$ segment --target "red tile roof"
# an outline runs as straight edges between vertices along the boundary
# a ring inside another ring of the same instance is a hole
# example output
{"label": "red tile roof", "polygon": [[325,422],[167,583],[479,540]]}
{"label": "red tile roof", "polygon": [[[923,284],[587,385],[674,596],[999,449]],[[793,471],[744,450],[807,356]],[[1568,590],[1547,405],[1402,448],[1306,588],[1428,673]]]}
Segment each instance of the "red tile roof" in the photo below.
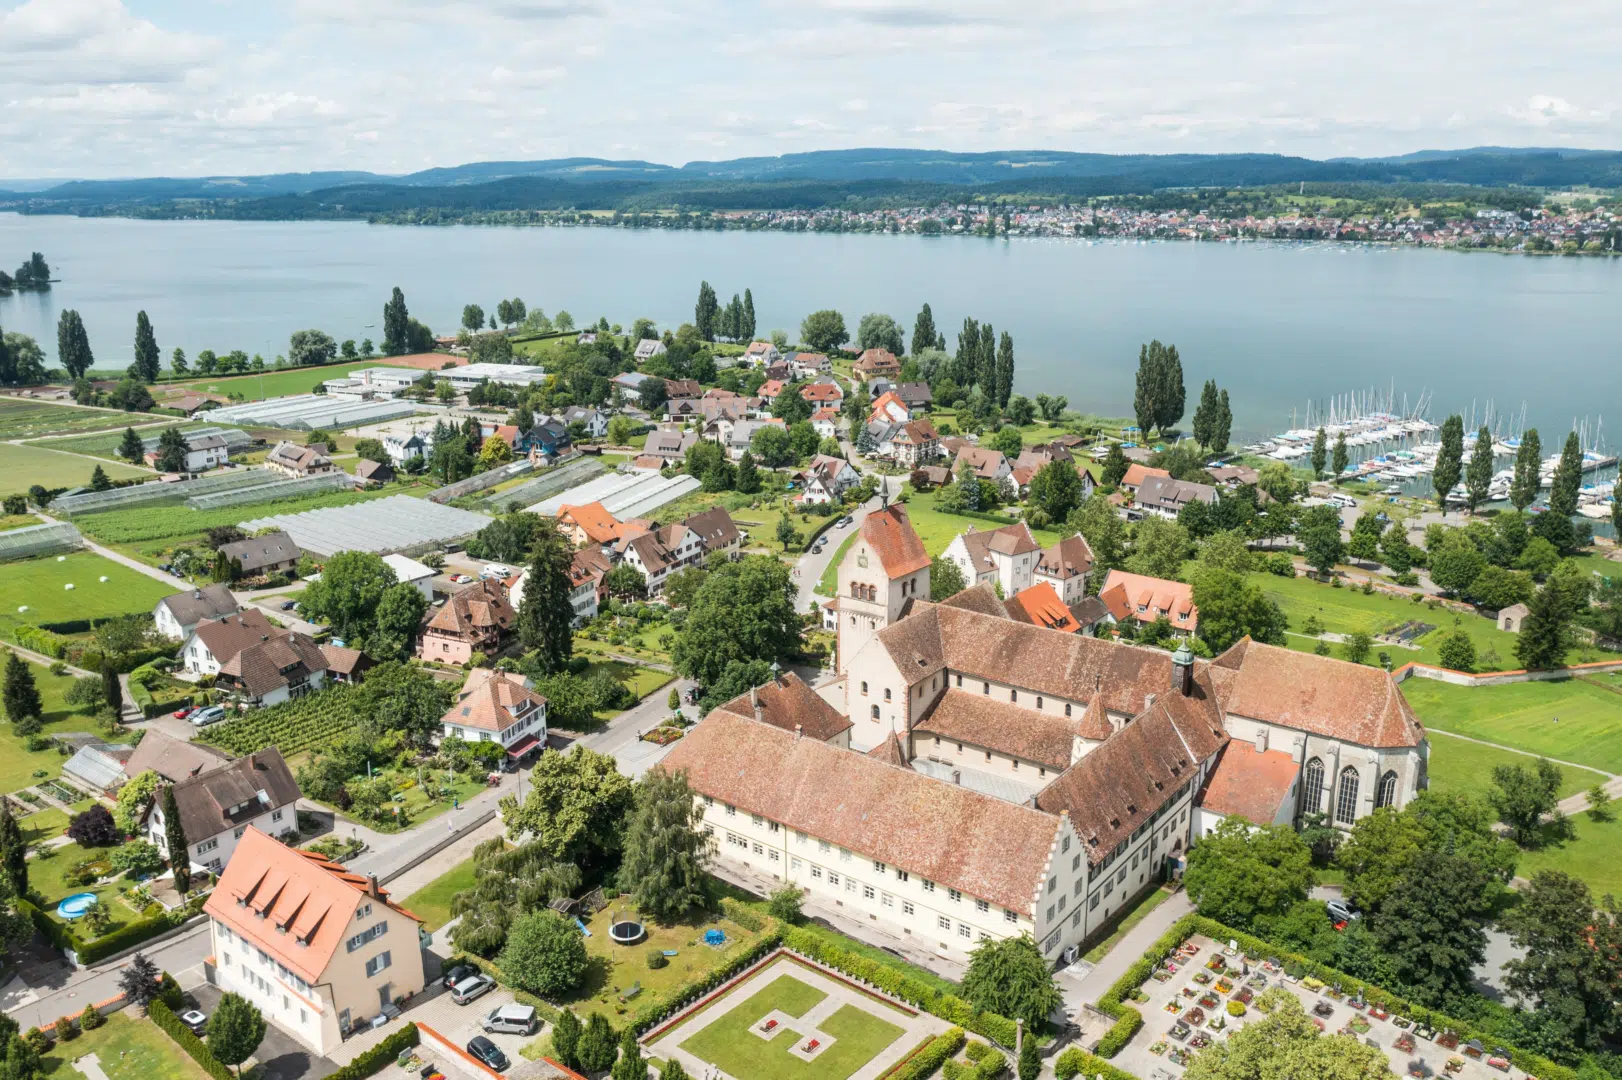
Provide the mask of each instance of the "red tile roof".
{"label": "red tile roof", "polygon": [[1166,470],[1153,468],[1137,463],[1131,463],[1122,479],[1122,486],[1129,487],[1137,487],[1149,476],[1169,477],[1170,473]]}
{"label": "red tile roof", "polygon": [[1242,816],[1258,826],[1273,825],[1300,773],[1300,766],[1289,753],[1277,750],[1257,751],[1252,743],[1236,740],[1229,742],[1207,780],[1199,801],[1201,806],[1215,813]]}
{"label": "red tile roof", "polygon": [[1019,592],[1012,601],[1024,615],[1026,620],[1036,625],[1069,633],[1079,632],[1082,628],[1050,583],[1043,582]]}
{"label": "red tile roof", "polygon": [[914,727],[914,737],[937,737],[951,741],[962,742],[1038,764],[1056,772],[1068,767],[1072,761],[1073,738],[1078,732],[1075,720],[1067,720],[1058,712],[1043,712],[967,690],[947,689]]}
{"label": "red tile roof", "polygon": [[538,708],[545,706],[547,699],[526,686],[524,676],[514,673],[496,672],[487,668],[473,668],[459,693],[456,701],[441,719],[441,723],[496,732],[503,731]]}
{"label": "red tile roof", "polygon": [[931,561],[902,504],[897,503],[871,513],[863,520],[860,535],[878,556],[883,570],[889,578],[895,579],[925,568]]}
{"label": "red tile roof", "polygon": [[1389,673],[1381,669],[1255,642],[1246,637],[1210,663],[1227,678],[1225,705],[1229,713],[1375,748],[1416,746],[1425,739],[1424,729]]}
{"label": "red tile roof", "polygon": [[1100,588],[1099,596],[1118,622],[1129,618],[1148,625],[1164,615],[1175,629],[1196,632],[1198,624],[1198,610],[1193,601],[1192,587],[1188,584],[1111,569]]}
{"label": "red tile roof", "polygon": [[799,729],[804,736],[826,742],[849,730],[853,726],[850,720],[840,713],[794,673],[789,672],[718,707],[722,711],[747,719],[757,719],[755,708],[759,706],[758,720],[789,732]]}

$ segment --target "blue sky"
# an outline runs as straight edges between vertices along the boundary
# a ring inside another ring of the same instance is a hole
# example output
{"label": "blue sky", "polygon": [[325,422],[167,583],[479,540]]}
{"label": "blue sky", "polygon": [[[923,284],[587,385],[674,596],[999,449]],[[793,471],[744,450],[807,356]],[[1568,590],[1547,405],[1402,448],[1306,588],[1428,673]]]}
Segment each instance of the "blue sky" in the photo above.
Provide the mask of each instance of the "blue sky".
{"label": "blue sky", "polygon": [[1328,157],[1490,144],[1622,148],[1622,80],[1614,75],[1622,38],[1615,0],[1553,0],[1533,7],[1501,0],[1318,2],[1311,0],[767,0],[761,3],[599,0],[0,0],[0,177],[93,177],[364,169],[393,173],[478,160],[588,155],[672,162],[876,145],[972,150],[1024,148],[1119,152],[1267,151]]}

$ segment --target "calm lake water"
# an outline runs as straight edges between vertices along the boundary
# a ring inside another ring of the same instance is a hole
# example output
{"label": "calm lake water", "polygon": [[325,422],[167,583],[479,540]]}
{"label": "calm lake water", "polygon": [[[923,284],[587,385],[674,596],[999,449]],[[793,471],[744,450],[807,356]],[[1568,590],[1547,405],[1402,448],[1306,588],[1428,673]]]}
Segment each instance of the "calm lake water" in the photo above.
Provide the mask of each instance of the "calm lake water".
{"label": "calm lake water", "polygon": [[53,355],[58,311],[76,307],[85,320],[99,366],[123,366],[131,357],[135,313],[148,311],[163,350],[284,352],[290,332],[312,326],[342,338],[380,338],[381,308],[394,284],[403,287],[411,312],[442,333],[457,326],[463,304],[519,295],[532,307],[625,324],[644,314],[670,326],[690,319],[699,281],[707,278],[723,297],[752,288],[759,330],[795,329],[806,312],[827,306],[842,310],[852,331],[864,311],[888,311],[909,331],[920,304],[929,301],[951,349],[964,315],[990,321],[1014,336],[1019,391],[1064,393],[1073,407],[1106,414],[1129,413],[1138,345],[1154,336],[1180,347],[1192,410],[1206,377],[1230,390],[1240,437],[1284,430],[1309,402],[1361,387],[1396,387],[1397,398],[1433,394],[1432,417],[1494,405],[1551,431],[1606,413],[1622,425],[1617,312],[1622,311],[1622,261],[1519,257],[1326,245],[1149,243],[561,228],[413,228],[344,223],[164,222],[3,214],[0,218],[0,265],[15,266],[39,249],[63,280],[50,291],[0,298],[0,326],[33,335]]}

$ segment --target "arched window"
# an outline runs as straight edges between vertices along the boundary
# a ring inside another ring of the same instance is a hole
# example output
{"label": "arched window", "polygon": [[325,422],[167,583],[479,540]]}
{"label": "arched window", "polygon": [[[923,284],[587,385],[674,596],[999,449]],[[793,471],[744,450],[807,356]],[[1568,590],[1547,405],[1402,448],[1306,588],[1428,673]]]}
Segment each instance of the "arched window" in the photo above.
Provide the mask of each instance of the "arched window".
{"label": "arched window", "polygon": [[1376,795],[1376,808],[1395,806],[1397,787],[1397,777],[1394,771],[1388,771],[1381,776]]}
{"label": "arched window", "polygon": [[1336,821],[1342,824],[1353,824],[1355,817],[1360,783],[1358,773],[1354,767],[1348,766],[1341,771],[1335,813]]}
{"label": "arched window", "polygon": [[868,694],[868,685],[866,681],[862,681],[860,685],[861,689],[860,690],[861,694],[865,696]]}
{"label": "arched window", "polygon": [[876,705],[871,706],[871,718],[876,721],[880,719],[880,710],[879,706],[875,704]]}
{"label": "arched window", "polygon": [[1323,808],[1322,803],[1324,776],[1324,767],[1321,759],[1315,757],[1310,759],[1305,768],[1302,808],[1303,814],[1320,813]]}
{"label": "arched window", "polygon": [[891,689],[887,687],[884,690],[884,699],[887,703],[891,701]]}

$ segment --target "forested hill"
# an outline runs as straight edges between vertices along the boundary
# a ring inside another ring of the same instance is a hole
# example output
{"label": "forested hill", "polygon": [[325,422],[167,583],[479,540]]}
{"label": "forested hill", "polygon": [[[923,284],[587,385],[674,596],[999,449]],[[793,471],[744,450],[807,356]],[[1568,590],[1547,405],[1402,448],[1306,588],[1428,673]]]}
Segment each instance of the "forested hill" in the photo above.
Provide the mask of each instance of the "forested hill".
{"label": "forested hill", "polygon": [[1199,188],[1253,188],[1303,183],[1374,185],[1435,184],[1558,189],[1575,187],[1622,188],[1622,152],[1489,148],[1453,152],[1425,151],[1398,158],[1321,160],[1266,154],[1113,155],[1036,151],[966,153],[878,148],[828,151],[670,166],[649,162],[581,158],[476,163],[394,177],[351,171],[260,176],[79,181],[23,193],[0,192],[0,208],[37,212],[252,218],[360,217],[418,211],[426,214],[518,210],[803,209],[928,203],[969,197],[1034,196],[1081,198]]}

